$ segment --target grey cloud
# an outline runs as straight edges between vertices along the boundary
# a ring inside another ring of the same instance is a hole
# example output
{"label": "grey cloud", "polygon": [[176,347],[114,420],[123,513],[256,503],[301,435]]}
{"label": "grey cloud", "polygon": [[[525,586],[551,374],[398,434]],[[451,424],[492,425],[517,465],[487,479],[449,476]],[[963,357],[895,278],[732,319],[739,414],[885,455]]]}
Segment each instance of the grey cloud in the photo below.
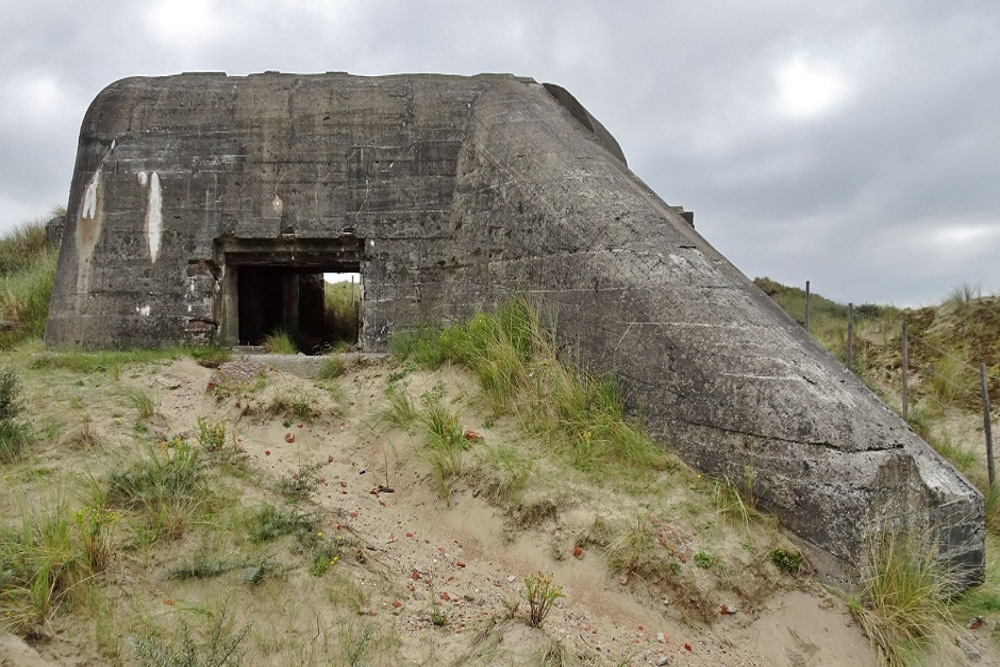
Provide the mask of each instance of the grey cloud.
{"label": "grey cloud", "polygon": [[[798,283],[811,278],[819,291],[844,301],[928,302],[967,279],[1000,291],[1000,265],[988,259],[1000,253],[1000,235],[986,233],[975,242],[940,245],[934,234],[950,227],[1000,225],[1000,156],[994,147],[1000,144],[1000,5],[987,1],[879,3],[857,0],[823,4],[783,0],[747,4],[727,1],[639,3],[574,2],[383,2],[320,4],[290,0],[279,7],[268,2],[214,3],[222,20],[204,39],[159,40],[148,28],[152,4],[111,1],[92,8],[59,1],[14,0],[0,29],[0,89],[6,94],[13,76],[50,76],[63,96],[58,117],[42,130],[31,129],[32,110],[0,129],[0,203],[0,229],[22,221],[8,216],[37,206],[39,216],[66,197],[80,120],[89,102],[103,86],[123,76],[209,69],[241,74],[268,69],[373,74],[408,71],[511,72],[564,85],[616,135],[636,173],[666,200],[696,210],[698,228],[745,273]],[[776,112],[776,71],[798,54],[833,67],[843,74],[848,96],[826,113],[802,120]]]}

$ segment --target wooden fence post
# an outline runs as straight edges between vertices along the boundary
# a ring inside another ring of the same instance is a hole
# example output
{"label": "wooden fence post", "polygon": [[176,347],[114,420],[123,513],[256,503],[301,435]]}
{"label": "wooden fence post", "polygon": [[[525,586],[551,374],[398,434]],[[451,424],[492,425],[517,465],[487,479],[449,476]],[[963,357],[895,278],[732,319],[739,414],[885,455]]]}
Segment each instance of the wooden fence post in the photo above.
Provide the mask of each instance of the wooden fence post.
{"label": "wooden fence post", "polygon": [[995,469],[991,428],[990,405],[988,390],[987,376],[985,363],[981,361],[980,368],[980,374],[983,406],[984,428],[986,442],[988,473],[989,482],[991,489],[995,484]]}
{"label": "wooden fence post", "polygon": [[848,306],[847,332],[846,349],[846,365],[849,370],[852,370],[853,352],[853,331],[854,327],[853,323],[854,315],[853,303],[849,303]]}
{"label": "wooden fence post", "polygon": [[809,332],[810,328],[810,282],[808,279],[805,284],[805,321],[804,325],[807,332]]}
{"label": "wooden fence post", "polygon": [[908,330],[907,323],[904,319],[902,327],[902,362],[901,366],[902,392],[902,417],[904,421],[908,421]]}

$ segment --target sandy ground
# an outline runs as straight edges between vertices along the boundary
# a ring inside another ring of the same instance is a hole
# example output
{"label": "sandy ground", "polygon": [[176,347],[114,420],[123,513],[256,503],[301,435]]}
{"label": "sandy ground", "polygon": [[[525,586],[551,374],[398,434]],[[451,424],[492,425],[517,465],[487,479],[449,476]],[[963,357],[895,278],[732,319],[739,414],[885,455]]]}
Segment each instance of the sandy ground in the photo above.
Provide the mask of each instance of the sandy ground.
{"label": "sandy ground", "polygon": [[[217,401],[205,391],[213,372],[185,358],[134,381],[156,391],[160,397],[159,418],[166,433],[190,428],[196,416],[228,420],[253,465],[272,479],[289,477],[306,465],[320,464],[319,484],[312,500],[325,518],[321,530],[358,542],[358,561],[341,565],[367,592],[368,607],[359,612],[390,627],[398,637],[396,664],[537,664],[555,640],[584,664],[681,665],[877,665],[877,657],[841,601],[810,580],[802,579],[796,588],[784,588],[751,613],[723,614],[710,626],[684,618],[671,600],[651,595],[638,580],[628,581],[610,574],[602,553],[589,548],[573,557],[576,529],[570,511],[530,529],[511,533],[503,512],[460,488],[446,504],[431,487],[426,466],[414,452],[414,437],[398,430],[387,435],[373,424],[375,411],[382,406],[388,366],[376,362],[352,370],[340,380],[349,403],[343,415],[283,425],[281,420],[245,414],[247,404],[236,399]],[[539,630],[523,623],[523,606],[512,619],[507,612],[518,599],[524,576],[539,571],[552,572],[565,592]],[[31,647],[15,637],[0,637],[0,665],[100,664],[66,657],[71,651],[54,640]],[[995,664],[977,639],[967,658],[980,664]],[[304,390],[304,380],[272,371],[291,391]],[[489,432],[485,426],[472,420],[468,427]],[[472,387],[452,386],[451,391],[472,391]],[[469,382],[451,377],[449,383]]]}

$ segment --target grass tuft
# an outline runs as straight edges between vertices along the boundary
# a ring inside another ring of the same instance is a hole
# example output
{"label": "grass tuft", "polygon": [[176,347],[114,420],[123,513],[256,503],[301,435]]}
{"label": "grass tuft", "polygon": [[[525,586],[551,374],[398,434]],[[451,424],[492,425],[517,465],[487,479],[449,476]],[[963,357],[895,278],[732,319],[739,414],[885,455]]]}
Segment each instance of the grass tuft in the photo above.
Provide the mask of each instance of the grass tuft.
{"label": "grass tuft", "polygon": [[276,331],[266,335],[263,340],[263,346],[267,353],[276,354],[297,354],[299,350],[287,332],[281,331]]}
{"label": "grass tuft", "polygon": [[465,365],[476,374],[490,408],[496,415],[511,414],[517,416],[529,431],[551,439],[558,450],[578,469],[604,479],[614,472],[619,479],[639,480],[668,465],[664,452],[647,438],[641,428],[626,421],[617,380],[610,376],[600,377],[574,371],[559,360],[553,338],[542,324],[538,311],[522,296],[504,303],[494,314],[479,313],[464,324],[436,332],[423,329],[394,338],[391,348],[433,368],[446,360]]}
{"label": "grass tuft", "polygon": [[935,641],[947,643],[955,637],[947,600],[959,589],[957,573],[947,571],[935,559],[936,550],[931,540],[923,536],[885,529],[868,540],[859,564],[860,582],[858,591],[848,599],[851,612],[888,665],[907,665],[919,651]]}

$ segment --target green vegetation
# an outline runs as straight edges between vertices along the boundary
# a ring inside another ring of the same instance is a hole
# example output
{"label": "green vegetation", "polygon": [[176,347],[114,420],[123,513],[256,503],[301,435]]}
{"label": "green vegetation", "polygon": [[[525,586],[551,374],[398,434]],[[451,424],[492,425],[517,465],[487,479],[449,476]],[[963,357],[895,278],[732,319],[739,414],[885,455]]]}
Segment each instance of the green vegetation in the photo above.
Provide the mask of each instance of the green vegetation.
{"label": "green vegetation", "polygon": [[[855,309],[855,362],[852,369],[893,407],[900,407],[902,322],[906,320],[909,332],[909,423],[916,432],[981,490],[986,500],[987,546],[986,581],[952,600],[958,573],[943,571],[933,560],[933,536],[916,536],[887,530],[871,541],[858,563],[863,576],[861,588],[850,600],[852,610],[887,664],[918,664],[930,650],[950,643],[970,618],[995,616],[1000,609],[1000,562],[997,539],[1000,534],[1000,488],[989,486],[983,449],[978,363],[984,361],[990,378],[988,386],[994,405],[1000,391],[1000,297],[983,294],[979,288],[964,284],[939,306],[908,310],[864,305]],[[844,359],[846,309],[813,294],[811,334],[834,355]],[[756,283],[797,320],[804,309],[804,292],[759,278]],[[785,552],[772,550],[771,561],[785,572],[799,567]]]}
{"label": "green vegetation", "polygon": [[926,537],[895,530],[884,530],[871,538],[861,557],[860,568],[861,581],[858,592],[849,599],[851,610],[888,665],[906,665],[919,658],[921,648],[934,641],[945,644],[953,643],[957,633],[947,602],[957,588],[957,573],[945,571],[934,559],[935,550],[932,542]]}
{"label": "green vegetation", "polygon": [[57,257],[57,253],[45,247],[45,222],[38,221],[17,227],[0,239],[0,350],[8,349],[33,337],[40,337],[44,332],[49,302],[54,282]]}
{"label": "green vegetation", "polygon": [[0,369],[0,464],[9,463],[20,459],[30,441],[30,434],[28,426],[21,419],[24,408],[20,376],[15,369],[9,367]]}
{"label": "green vegetation", "polygon": [[542,324],[536,310],[523,298],[515,298],[502,306],[495,314],[480,313],[465,323],[441,331],[425,328],[404,335],[392,346],[400,354],[435,367],[447,361],[468,366],[478,378],[488,405],[495,415],[513,415],[530,431],[551,441],[577,469],[605,478],[611,470],[620,478],[643,479],[668,465],[663,451],[647,439],[640,428],[626,420],[616,380],[611,376],[599,377],[575,371],[559,360],[553,340]]}
{"label": "green vegetation", "polygon": [[291,354],[293,355],[298,353],[298,348],[287,332],[283,331],[275,331],[266,335],[263,340],[263,346],[266,352],[272,354]]}
{"label": "green vegetation", "polygon": [[528,624],[532,627],[540,627],[557,599],[565,597],[562,587],[553,583],[553,574],[539,572],[534,575],[525,575],[524,580],[524,587],[522,594],[529,606]]}
{"label": "green vegetation", "polygon": [[345,342],[350,346],[358,340],[358,309],[360,301],[360,283],[347,281],[342,281],[335,283],[324,283],[325,328],[333,340]]}

